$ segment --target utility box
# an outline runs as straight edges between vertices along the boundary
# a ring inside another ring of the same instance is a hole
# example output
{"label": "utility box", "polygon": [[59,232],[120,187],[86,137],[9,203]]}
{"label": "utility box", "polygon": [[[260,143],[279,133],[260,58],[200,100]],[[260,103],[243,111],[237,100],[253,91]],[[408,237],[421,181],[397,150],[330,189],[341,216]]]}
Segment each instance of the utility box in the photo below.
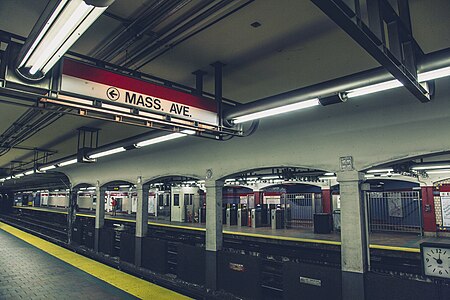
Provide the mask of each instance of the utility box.
{"label": "utility box", "polygon": [[237,225],[237,209],[236,207],[226,208],[226,224],[229,226],[233,225]]}
{"label": "utility box", "polygon": [[243,209],[238,209],[237,214],[237,224],[239,227],[244,226],[248,226],[248,210],[245,208],[241,208]]}
{"label": "utility box", "polygon": [[251,212],[251,226],[252,228],[256,228],[256,209],[252,209]]}
{"label": "utility box", "polygon": [[271,225],[272,229],[282,229],[284,226],[284,210],[278,209],[272,209],[271,212]]}
{"label": "utility box", "polygon": [[341,216],[340,209],[338,209],[333,211],[333,226],[334,230],[339,231],[341,230],[341,221],[340,214]]}
{"label": "utility box", "polygon": [[314,233],[324,234],[333,232],[332,231],[332,218],[331,214],[323,213],[318,213],[314,214]]}

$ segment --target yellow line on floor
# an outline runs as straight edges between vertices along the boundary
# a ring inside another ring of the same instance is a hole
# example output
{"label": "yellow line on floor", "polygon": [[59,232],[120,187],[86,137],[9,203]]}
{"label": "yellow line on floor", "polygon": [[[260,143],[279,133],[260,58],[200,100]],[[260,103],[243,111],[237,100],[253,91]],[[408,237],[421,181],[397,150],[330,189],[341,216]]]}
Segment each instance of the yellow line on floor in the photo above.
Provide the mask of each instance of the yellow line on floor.
{"label": "yellow line on floor", "polygon": [[78,254],[20,230],[4,223],[0,222],[0,229],[5,231],[57,258],[71,265],[120,289],[132,295],[141,299],[190,299],[187,297],[139,278],[133,276]]}
{"label": "yellow line on floor", "polygon": [[393,246],[379,245],[375,244],[371,244],[368,246],[372,249],[390,250],[395,251],[399,251],[416,253],[420,253],[420,249],[419,248],[401,247]]}

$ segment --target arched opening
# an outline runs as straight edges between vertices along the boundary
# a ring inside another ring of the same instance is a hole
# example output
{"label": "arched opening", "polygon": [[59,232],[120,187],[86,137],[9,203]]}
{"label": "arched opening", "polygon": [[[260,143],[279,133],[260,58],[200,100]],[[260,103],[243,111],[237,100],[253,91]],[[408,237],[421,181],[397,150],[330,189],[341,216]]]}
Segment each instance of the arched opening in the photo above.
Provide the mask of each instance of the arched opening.
{"label": "arched opening", "polygon": [[172,222],[195,223],[201,223],[202,210],[206,205],[206,196],[205,192],[204,181],[198,179],[190,176],[173,175],[155,178],[147,182],[142,187],[148,191],[148,210],[149,218],[154,220]]}
{"label": "arched opening", "polygon": [[314,214],[323,213],[322,194],[322,188],[327,186],[322,177],[331,174],[326,171],[316,169],[297,167],[272,167],[254,169],[233,174],[225,177],[225,184],[223,190],[224,223],[230,226],[234,225],[255,227],[271,227],[275,229],[302,228],[313,228]]}
{"label": "arched opening", "polygon": [[135,219],[136,215],[137,207],[137,195],[136,186],[132,183],[127,181],[119,180],[115,180],[104,184],[100,187],[101,193],[101,199],[97,199],[97,201],[104,201],[104,208],[106,213],[112,216],[119,216],[125,218],[131,219]]}

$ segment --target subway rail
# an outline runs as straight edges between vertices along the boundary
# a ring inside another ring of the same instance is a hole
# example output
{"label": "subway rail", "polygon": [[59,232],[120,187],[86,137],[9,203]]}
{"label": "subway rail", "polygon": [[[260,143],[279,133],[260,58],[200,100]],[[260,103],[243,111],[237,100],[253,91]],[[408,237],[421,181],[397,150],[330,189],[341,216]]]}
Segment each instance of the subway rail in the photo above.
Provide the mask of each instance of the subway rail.
{"label": "subway rail", "polygon": [[[223,251],[220,263],[234,275],[230,267],[237,269],[242,265],[253,267],[252,274],[258,278],[251,290],[235,284],[228,284],[233,279],[227,277],[227,271],[223,276],[220,289],[245,298],[281,299],[290,293],[285,276],[290,264],[299,264],[309,268],[338,275],[340,268],[340,242],[327,240],[274,236],[235,231],[225,230]],[[160,280],[167,285],[167,280],[175,282],[176,288],[197,297],[205,297],[204,291],[200,288],[206,280],[204,276],[205,263],[203,258],[205,241],[205,228],[154,222],[149,222],[147,235],[143,253],[152,253],[144,258],[142,268],[153,271],[152,280]],[[400,247],[370,244],[371,263],[371,274],[387,280],[398,280],[402,281],[411,279],[427,281],[421,277],[419,249],[410,247]],[[10,213],[1,215],[2,221],[19,227],[63,245],[67,243],[67,211],[53,209],[15,206]],[[134,262],[134,220],[127,216],[105,217],[105,225],[100,236],[100,251],[103,255],[101,259],[105,262],[118,267],[128,266],[131,270]],[[94,239],[94,215],[87,213],[78,213],[72,235],[75,247],[82,253],[93,255]],[[236,263],[236,256],[240,259]],[[446,285],[439,288],[448,288]]]}

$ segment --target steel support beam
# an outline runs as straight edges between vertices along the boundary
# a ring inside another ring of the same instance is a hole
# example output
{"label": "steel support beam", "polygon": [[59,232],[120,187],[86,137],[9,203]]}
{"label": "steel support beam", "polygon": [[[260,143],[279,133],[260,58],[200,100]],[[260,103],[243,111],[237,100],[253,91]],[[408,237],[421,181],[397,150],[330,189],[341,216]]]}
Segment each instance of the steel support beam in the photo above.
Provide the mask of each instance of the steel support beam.
{"label": "steel support beam", "polygon": [[[397,15],[391,6],[384,0],[368,0],[367,3],[369,26],[365,25],[359,14],[360,11],[359,2],[355,2],[355,8],[351,8],[341,0],[310,0],[317,6],[331,19],[348,34],[376,60],[407,88],[414,96],[422,102],[427,102],[431,100],[427,90],[417,81],[417,76],[414,52],[409,49],[414,41],[411,32],[407,32],[408,24],[405,25],[403,21],[408,19],[406,15],[408,12],[405,7],[405,3],[402,2],[401,9],[402,14],[401,18]],[[407,51],[401,51],[402,47],[405,47]],[[387,30],[383,27],[386,22]]]}

